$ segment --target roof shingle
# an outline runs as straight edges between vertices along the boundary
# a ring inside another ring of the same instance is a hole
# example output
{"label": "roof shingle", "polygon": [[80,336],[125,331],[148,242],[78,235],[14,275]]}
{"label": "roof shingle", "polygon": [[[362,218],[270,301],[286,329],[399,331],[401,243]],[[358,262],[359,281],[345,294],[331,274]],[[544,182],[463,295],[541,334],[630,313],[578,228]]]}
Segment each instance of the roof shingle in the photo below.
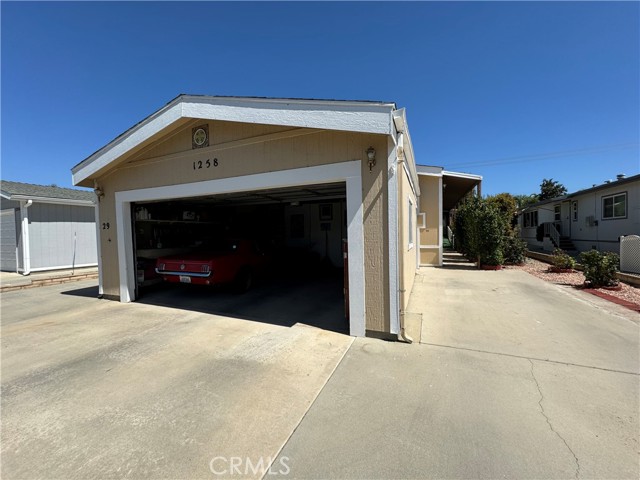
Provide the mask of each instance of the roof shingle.
{"label": "roof shingle", "polygon": [[9,197],[16,195],[38,198],[48,198],[93,201],[95,198],[95,193],[89,190],[84,190],[65,188],[54,186],[47,186],[2,180],[0,183],[0,189],[3,195]]}

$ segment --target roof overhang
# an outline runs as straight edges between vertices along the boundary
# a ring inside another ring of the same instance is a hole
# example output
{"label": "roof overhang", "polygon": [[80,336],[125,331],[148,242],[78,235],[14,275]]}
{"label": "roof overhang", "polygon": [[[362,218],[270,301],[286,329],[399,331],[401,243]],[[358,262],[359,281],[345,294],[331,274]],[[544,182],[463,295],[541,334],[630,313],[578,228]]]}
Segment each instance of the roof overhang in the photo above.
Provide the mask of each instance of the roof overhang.
{"label": "roof overhang", "polygon": [[78,185],[110,168],[121,159],[145,146],[155,139],[191,119],[212,120],[285,126],[391,135],[394,130],[392,115],[396,108],[394,103],[324,100],[278,99],[239,97],[220,97],[185,95],[180,95],[162,108],[148,117],[72,168],[73,184]]}
{"label": "roof overhang", "polygon": [[483,176],[472,174],[448,171],[444,170],[443,173],[443,210],[446,211],[455,208],[458,203],[476,187],[480,188]]}
{"label": "roof overhang", "polygon": [[392,126],[394,141],[398,149],[403,149],[399,156],[403,156],[405,160],[403,167],[407,171],[411,186],[417,196],[419,196],[420,192],[417,167],[410,134],[406,117],[406,112],[405,107],[392,112],[393,123]]}
{"label": "roof overhang", "polygon": [[49,197],[43,197],[30,195],[14,194],[9,194],[4,192],[0,192],[0,196],[11,201],[28,201],[30,200],[34,202],[41,203],[58,204],[80,206],[94,206],[96,202],[92,200],[69,199]]}
{"label": "roof overhang", "polygon": [[479,175],[458,172],[446,171],[442,167],[432,166],[423,166],[421,165],[417,167],[418,175],[442,177],[443,189],[443,211],[447,211],[452,209],[470,192],[477,186],[481,185],[483,177]]}

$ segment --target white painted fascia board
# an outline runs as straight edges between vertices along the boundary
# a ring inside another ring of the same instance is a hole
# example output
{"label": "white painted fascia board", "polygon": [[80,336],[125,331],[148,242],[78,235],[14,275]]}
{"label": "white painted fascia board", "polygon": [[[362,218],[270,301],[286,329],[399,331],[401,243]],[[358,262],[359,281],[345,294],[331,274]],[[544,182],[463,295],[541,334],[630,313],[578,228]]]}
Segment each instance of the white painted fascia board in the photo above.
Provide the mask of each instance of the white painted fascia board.
{"label": "white painted fascia board", "polygon": [[417,168],[410,134],[406,117],[406,112],[405,108],[395,110],[392,114],[393,124],[395,132],[393,132],[394,136],[398,133],[402,133],[404,137],[403,144],[403,149],[406,166],[408,173],[408,177],[414,193],[418,196],[420,195],[420,191],[417,173]]}
{"label": "white painted fascia board", "polygon": [[445,170],[441,173],[445,176],[448,176],[467,179],[482,181],[483,177],[479,175],[457,172],[447,171]]}
{"label": "white painted fascia board", "polygon": [[8,193],[2,192],[0,190],[0,195],[3,199],[4,198],[8,200],[11,200],[11,195],[7,194]]}
{"label": "white painted fascia board", "polygon": [[441,167],[433,166],[417,165],[417,173],[420,177],[420,175],[431,176],[436,176],[441,177],[443,174],[443,170],[445,170]]}
{"label": "white painted fascia board", "polygon": [[408,162],[410,174],[410,178],[415,188],[416,194],[420,196],[419,184],[417,174],[417,168],[412,144],[411,137],[409,130],[408,125],[405,125],[406,144],[409,148],[408,147],[409,157],[408,155],[409,162]]}
{"label": "white painted fascia board", "polygon": [[415,183],[414,181],[411,174],[410,167],[408,166],[406,161],[402,163],[403,167],[403,170],[407,176],[410,186],[415,196],[418,197],[420,196],[419,182],[417,181],[417,177]]}
{"label": "white painted fascia board", "polygon": [[242,104],[261,105],[265,105],[265,108],[274,108],[274,106],[283,105],[315,106],[325,110],[342,110],[345,106],[359,110],[364,110],[368,109],[384,111],[396,110],[396,104],[392,102],[342,100],[310,99],[297,98],[257,97],[215,96],[182,94],[176,100],[183,102],[208,103],[212,104],[233,105],[237,106]]}
{"label": "white painted fascia board", "polygon": [[378,134],[391,134],[390,112],[396,107],[392,104],[372,104],[368,103],[262,99],[215,97],[199,97],[182,95],[120,136],[77,165],[72,168],[73,185],[76,185],[90,177],[165,128],[182,118],[197,118],[205,120],[214,120],[277,125]]}
{"label": "white painted fascia board", "polygon": [[93,207],[95,205],[95,201],[89,200],[63,199],[48,197],[40,197],[24,195],[13,195],[7,199],[19,201],[26,201],[31,200],[35,203],[61,204],[64,205],[85,206],[89,206]]}
{"label": "white painted fascia board", "polygon": [[183,102],[183,116],[191,118],[198,118],[212,120],[287,126],[330,130],[349,131],[362,133],[385,134],[390,134],[389,107],[366,108],[356,106],[338,105],[330,109],[323,105],[319,105],[303,103],[259,103],[248,101],[236,101],[233,105],[222,104],[214,99],[210,101],[190,102]]}

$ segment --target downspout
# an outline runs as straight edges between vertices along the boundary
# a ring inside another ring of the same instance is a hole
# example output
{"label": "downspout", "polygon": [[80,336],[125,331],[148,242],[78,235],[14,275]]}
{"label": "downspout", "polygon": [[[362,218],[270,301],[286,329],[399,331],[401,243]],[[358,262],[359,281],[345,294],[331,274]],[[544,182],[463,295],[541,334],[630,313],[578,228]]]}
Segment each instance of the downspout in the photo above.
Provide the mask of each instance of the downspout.
{"label": "downspout", "polygon": [[[398,263],[398,290],[399,312],[399,327],[398,340],[403,342],[410,343],[414,342],[413,338],[408,335],[405,328],[405,296],[406,292],[405,288],[404,279],[405,269],[403,260]],[[401,182],[403,171],[403,165],[405,161],[404,148],[404,136],[403,132],[398,132],[397,140],[396,171],[399,173],[396,175],[397,191],[401,191]],[[396,231],[398,237],[397,242],[398,248],[404,248],[401,242],[401,229],[397,227]],[[403,208],[403,202],[399,201],[399,208]],[[401,217],[398,215],[398,222]],[[397,256],[399,252],[395,252]]]}
{"label": "downspout", "polygon": [[102,253],[100,219],[100,212],[99,207],[100,201],[104,194],[103,190],[99,186],[97,180],[94,180],[94,191],[96,198],[94,205],[94,214],[96,230],[96,244],[97,252],[98,274],[98,298],[102,299],[104,294],[103,289],[103,276]]}
{"label": "downspout", "polygon": [[29,225],[28,208],[33,204],[33,200],[29,199],[30,200],[20,202],[21,221],[22,225],[21,227],[23,262],[23,270],[22,274],[26,276],[30,274],[31,269],[30,260],[29,235]]}

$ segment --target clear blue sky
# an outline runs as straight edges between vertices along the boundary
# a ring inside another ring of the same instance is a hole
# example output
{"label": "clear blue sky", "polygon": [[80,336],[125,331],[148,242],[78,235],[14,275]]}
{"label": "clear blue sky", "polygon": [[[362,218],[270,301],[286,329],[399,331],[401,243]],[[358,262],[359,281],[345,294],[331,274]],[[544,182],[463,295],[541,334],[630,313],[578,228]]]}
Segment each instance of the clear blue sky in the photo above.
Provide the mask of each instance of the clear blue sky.
{"label": "clear blue sky", "polygon": [[542,178],[551,176],[574,191],[622,174],[640,174],[640,32],[640,4],[636,2],[432,3],[92,3],[1,3],[2,179],[71,187],[70,168],[181,93],[219,95],[384,100],[406,108],[417,162],[484,175],[484,193],[537,193]]}

